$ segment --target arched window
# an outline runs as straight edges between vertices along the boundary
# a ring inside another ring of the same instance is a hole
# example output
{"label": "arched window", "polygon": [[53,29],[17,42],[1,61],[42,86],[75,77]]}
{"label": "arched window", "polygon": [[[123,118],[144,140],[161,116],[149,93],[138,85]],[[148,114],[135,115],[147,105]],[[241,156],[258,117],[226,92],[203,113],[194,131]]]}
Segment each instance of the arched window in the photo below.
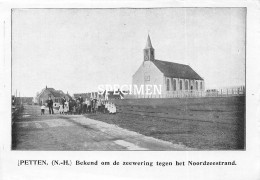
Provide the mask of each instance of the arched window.
{"label": "arched window", "polygon": [[170,89],[170,82],[168,78],[166,81],[166,90],[169,91]]}
{"label": "arched window", "polygon": [[174,78],[173,83],[173,90],[176,91],[176,80]]}
{"label": "arched window", "polygon": [[188,81],[186,79],[185,84],[185,90],[188,90]]}
{"label": "arched window", "polygon": [[180,80],[180,90],[182,90],[182,80]]}
{"label": "arched window", "polygon": [[202,84],[202,82],[200,82],[200,89],[202,90],[203,89]]}
{"label": "arched window", "polygon": [[196,80],[196,90],[198,90],[198,82]]}

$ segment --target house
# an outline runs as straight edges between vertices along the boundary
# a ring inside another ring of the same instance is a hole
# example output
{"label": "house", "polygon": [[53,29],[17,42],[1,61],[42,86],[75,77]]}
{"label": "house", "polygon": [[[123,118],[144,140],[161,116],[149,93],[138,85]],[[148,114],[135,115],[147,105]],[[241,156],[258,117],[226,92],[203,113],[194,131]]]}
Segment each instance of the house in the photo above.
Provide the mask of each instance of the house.
{"label": "house", "polygon": [[54,107],[55,106],[61,103],[61,100],[64,96],[67,100],[70,99],[71,99],[71,97],[68,93],[68,91],[66,95],[63,91],[59,90],[55,90],[54,88],[48,88],[46,85],[46,88],[42,89],[41,93],[40,93],[36,98],[37,103],[41,105],[42,104],[46,104],[48,99],[49,99],[50,96],[54,103]]}
{"label": "house", "polygon": [[[155,59],[154,49],[151,42],[150,36],[148,35],[147,41],[144,51],[143,49],[144,57],[143,62],[132,78],[132,85],[137,87],[140,89],[141,86],[148,86],[146,85],[156,86],[161,91],[152,91],[156,94],[153,95],[166,95],[180,93],[189,93],[200,92],[204,91],[205,86],[203,78],[198,74],[188,65],[165,61]],[[147,94],[147,89],[144,88],[144,94]]]}

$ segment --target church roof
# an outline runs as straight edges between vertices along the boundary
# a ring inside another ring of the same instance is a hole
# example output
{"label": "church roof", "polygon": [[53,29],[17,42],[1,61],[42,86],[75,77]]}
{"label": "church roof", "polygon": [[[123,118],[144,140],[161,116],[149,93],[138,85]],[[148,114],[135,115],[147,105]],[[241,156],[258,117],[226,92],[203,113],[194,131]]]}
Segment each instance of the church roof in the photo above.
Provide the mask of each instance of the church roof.
{"label": "church roof", "polygon": [[202,78],[188,65],[181,64],[170,62],[158,60],[153,60],[155,61],[152,61],[155,65],[164,75],[164,76],[169,77],[175,78],[190,79],[203,80],[203,78]]}
{"label": "church roof", "polygon": [[154,48],[152,46],[151,40],[149,35],[148,33],[147,42],[145,48],[146,49]]}

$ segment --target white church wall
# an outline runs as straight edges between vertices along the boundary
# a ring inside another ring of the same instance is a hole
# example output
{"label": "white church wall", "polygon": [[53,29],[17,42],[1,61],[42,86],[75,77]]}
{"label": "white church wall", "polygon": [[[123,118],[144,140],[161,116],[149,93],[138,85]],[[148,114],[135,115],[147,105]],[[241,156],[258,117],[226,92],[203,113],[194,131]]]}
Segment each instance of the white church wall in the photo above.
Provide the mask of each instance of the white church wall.
{"label": "white church wall", "polygon": [[[163,75],[161,71],[150,61],[145,61],[139,68],[135,74],[133,76],[133,82],[132,80],[133,86],[136,85],[139,89],[141,85],[150,85],[154,86],[155,84],[159,89],[161,85],[162,94],[163,93],[165,92],[164,88],[165,88],[164,84]],[[155,93],[156,93],[155,95],[159,95],[157,91]],[[154,91],[152,89],[153,94],[154,94]]]}
{"label": "white church wall", "polygon": [[[194,90],[201,91],[205,91],[204,80],[194,80]],[[196,83],[198,83],[198,89],[196,89]]]}
{"label": "white church wall", "polygon": [[205,86],[204,81],[201,81],[202,85],[201,90],[204,91],[205,91]]}

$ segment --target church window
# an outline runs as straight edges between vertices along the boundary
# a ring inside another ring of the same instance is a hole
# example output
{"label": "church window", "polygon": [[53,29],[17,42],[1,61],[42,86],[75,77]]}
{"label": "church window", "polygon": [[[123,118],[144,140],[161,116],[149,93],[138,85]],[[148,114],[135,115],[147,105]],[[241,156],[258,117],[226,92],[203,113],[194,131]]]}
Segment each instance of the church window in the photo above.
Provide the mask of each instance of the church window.
{"label": "church window", "polygon": [[168,92],[170,89],[170,82],[168,78],[166,81],[166,88]]}
{"label": "church window", "polygon": [[174,78],[173,83],[173,90],[176,91],[176,80]]}
{"label": "church window", "polygon": [[185,81],[185,90],[188,90],[188,81]]}
{"label": "church window", "polygon": [[196,90],[198,90],[198,82],[196,80]]}
{"label": "church window", "polygon": [[182,80],[180,80],[180,90],[182,90]]}
{"label": "church window", "polygon": [[200,88],[202,91],[203,86],[202,88],[202,82],[200,82]]}

